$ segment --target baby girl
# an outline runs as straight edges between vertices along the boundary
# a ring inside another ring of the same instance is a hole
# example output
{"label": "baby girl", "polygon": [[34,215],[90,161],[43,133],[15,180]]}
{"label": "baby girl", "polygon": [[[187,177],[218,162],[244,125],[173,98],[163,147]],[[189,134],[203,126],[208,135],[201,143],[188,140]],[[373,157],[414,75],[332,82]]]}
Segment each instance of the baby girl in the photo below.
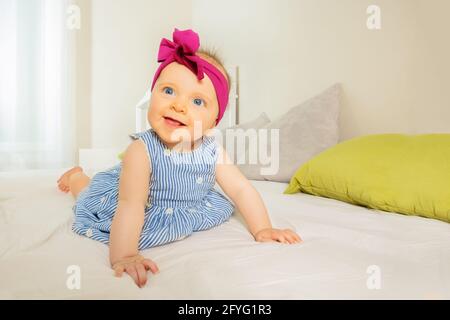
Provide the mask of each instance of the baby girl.
{"label": "baby girl", "polygon": [[[229,86],[229,77],[224,67],[215,55],[199,50],[199,36],[191,30],[182,31],[175,29],[172,42],[166,39],[161,41],[158,57],[159,67],[153,79],[148,119],[151,129],[137,134],[126,150],[122,162],[106,171],[97,173],[91,180],[80,167],[76,167],[63,174],[58,181],[59,187],[64,192],[71,192],[76,199],[74,208],[75,220],[72,229],[79,234],[109,245],[111,265],[118,277],[126,271],[140,288],[146,284],[148,270],[155,274],[159,271],[156,263],[140,255],[138,251],[185,238],[195,232],[209,229],[227,221],[234,211],[234,204],[239,209],[255,241],[275,241],[288,244],[298,243],[302,240],[294,231],[274,229],[260,195],[229,158],[219,143],[209,133],[220,121],[228,104]],[[213,188],[216,181],[228,198]],[[179,161],[181,156],[190,161]]]}

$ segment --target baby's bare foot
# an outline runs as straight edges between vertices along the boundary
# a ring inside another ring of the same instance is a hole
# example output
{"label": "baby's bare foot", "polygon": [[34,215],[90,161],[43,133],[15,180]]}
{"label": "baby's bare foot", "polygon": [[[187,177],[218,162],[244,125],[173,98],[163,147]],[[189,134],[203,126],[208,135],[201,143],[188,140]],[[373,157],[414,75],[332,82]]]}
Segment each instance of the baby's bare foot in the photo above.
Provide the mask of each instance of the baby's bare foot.
{"label": "baby's bare foot", "polygon": [[83,171],[81,167],[77,166],[67,171],[57,180],[58,186],[58,188],[62,191],[66,193],[70,191],[69,183],[69,179],[71,175],[77,172],[81,172]]}

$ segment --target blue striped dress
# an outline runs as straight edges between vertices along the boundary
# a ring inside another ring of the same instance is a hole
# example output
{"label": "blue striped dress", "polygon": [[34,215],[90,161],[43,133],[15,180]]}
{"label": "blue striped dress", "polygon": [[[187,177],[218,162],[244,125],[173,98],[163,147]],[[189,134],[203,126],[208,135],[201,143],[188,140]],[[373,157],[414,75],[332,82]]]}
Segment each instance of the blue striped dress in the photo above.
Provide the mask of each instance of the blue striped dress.
{"label": "blue striped dress", "polygon": [[[161,245],[185,238],[195,232],[209,229],[219,225],[228,220],[234,211],[234,206],[228,199],[214,188],[215,182],[215,171],[218,154],[217,144],[214,137],[204,136],[200,145],[190,152],[182,153],[168,149],[153,129],[133,135],[133,139],[141,139],[147,148],[147,152],[150,160],[151,172],[148,194],[148,200],[145,210],[144,223],[140,238],[139,245],[139,250]],[[89,185],[79,195],[73,208],[75,217],[72,229],[79,234],[104,243],[108,245],[111,225],[118,203],[119,180],[122,162],[111,168],[95,175]]]}

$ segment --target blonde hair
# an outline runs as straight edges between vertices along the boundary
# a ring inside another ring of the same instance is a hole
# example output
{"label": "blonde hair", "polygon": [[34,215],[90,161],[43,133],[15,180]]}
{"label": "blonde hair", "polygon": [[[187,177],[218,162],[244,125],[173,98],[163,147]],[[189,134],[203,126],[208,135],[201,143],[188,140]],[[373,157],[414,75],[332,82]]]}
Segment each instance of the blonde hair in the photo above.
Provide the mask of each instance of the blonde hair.
{"label": "blonde hair", "polygon": [[223,60],[217,52],[217,50],[209,48],[199,48],[201,49],[197,50],[197,54],[201,56],[202,58],[206,58],[206,60],[215,66],[219,68],[219,70],[223,72],[226,77],[228,84],[228,93],[230,92],[231,86],[231,80],[230,76],[224,66]]}

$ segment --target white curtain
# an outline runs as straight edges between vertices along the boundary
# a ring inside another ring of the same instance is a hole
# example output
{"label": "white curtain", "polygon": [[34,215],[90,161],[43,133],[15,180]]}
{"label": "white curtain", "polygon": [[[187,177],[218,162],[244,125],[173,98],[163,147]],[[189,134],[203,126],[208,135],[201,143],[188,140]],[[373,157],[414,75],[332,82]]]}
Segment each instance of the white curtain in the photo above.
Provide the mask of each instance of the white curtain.
{"label": "white curtain", "polygon": [[66,167],[74,163],[75,149],[75,114],[73,106],[73,51],[71,30],[66,27],[67,10],[70,0],[0,0],[0,171],[32,169],[42,169]]}

